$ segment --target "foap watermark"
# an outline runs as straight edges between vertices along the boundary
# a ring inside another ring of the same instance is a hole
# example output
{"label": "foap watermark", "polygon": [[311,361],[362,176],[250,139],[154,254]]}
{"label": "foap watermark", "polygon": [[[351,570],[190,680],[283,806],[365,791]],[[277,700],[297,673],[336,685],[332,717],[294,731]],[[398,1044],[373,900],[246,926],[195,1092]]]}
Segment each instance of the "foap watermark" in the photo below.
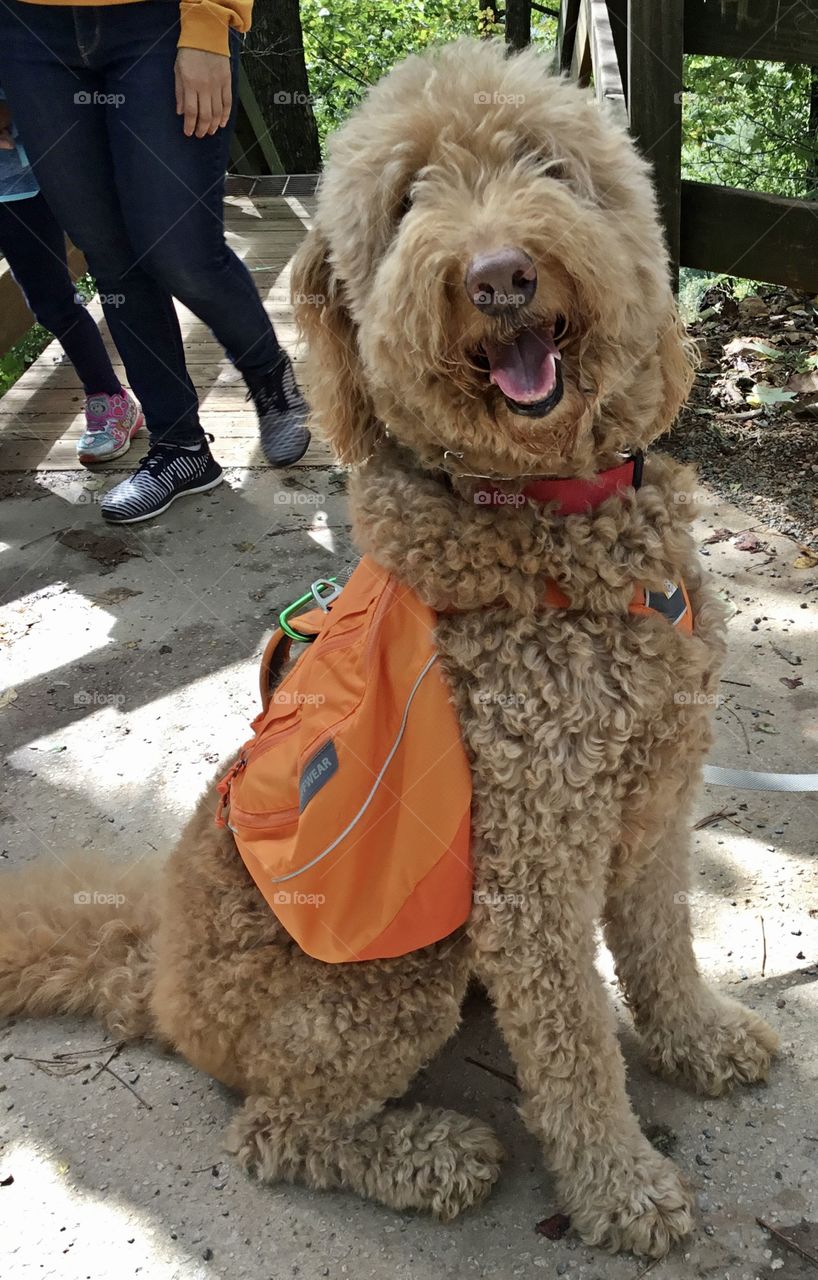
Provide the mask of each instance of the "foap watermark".
{"label": "foap watermark", "polygon": [[508,493],[493,489],[477,489],[474,493],[473,501],[476,505],[506,507],[521,507],[527,500],[523,493]]}
{"label": "foap watermark", "polygon": [[473,895],[473,904],[478,905],[485,905],[495,907],[512,907],[516,909],[522,908],[525,903],[525,895],[518,893],[507,893],[493,892],[474,890]]}
{"label": "foap watermark", "polygon": [[692,902],[692,895],[685,891],[674,892],[673,899],[674,904],[683,906],[688,905]]}
{"label": "foap watermark", "polygon": [[125,102],[125,95],[120,93],[103,93],[97,90],[92,91],[80,90],[73,95],[73,102],[78,105],[112,106],[118,108]]}
{"label": "foap watermark", "polygon": [[704,706],[719,706],[725,701],[724,695],[717,693],[706,693],[702,691],[679,690],[674,695],[674,704],[679,705]]}
{"label": "foap watermark", "polygon": [[119,909],[126,901],[126,896],[119,893],[104,893],[87,889],[73,893],[73,900],[76,905],[109,906]]}
{"label": "foap watermark", "polygon": [[274,495],[273,501],[275,505],[312,506],[319,506],[325,503],[327,495],[307,490],[296,490],[282,489]]}
{"label": "foap watermark", "polygon": [[473,303],[477,307],[499,306],[522,307],[527,302],[527,295],[519,292],[505,293],[493,290],[489,291],[479,290],[471,295]]}
{"label": "foap watermark", "polygon": [[313,894],[300,891],[277,890],[273,896],[273,905],[299,905],[319,907],[326,902],[326,896],[322,894]]}
{"label": "foap watermark", "polygon": [[717,500],[715,495],[702,488],[698,488],[691,490],[686,490],[672,491],[672,500],[676,503],[682,505],[711,505]]}
{"label": "foap watermark", "polygon": [[482,91],[475,92],[473,96],[474,103],[477,105],[503,105],[520,106],[524,104],[527,97],[523,94],[509,94],[496,90],[492,91],[494,92]]}
{"label": "foap watermark", "polygon": [[119,707],[125,703],[125,695],[121,693],[107,693],[97,690],[81,690],[74,694],[74,706],[97,706],[106,707],[110,706]]}
{"label": "foap watermark", "polygon": [[315,105],[316,101],[315,95],[308,92],[298,91],[294,92],[284,91],[276,91],[273,96],[273,104],[277,106],[295,106]]}
{"label": "foap watermark", "polygon": [[477,703],[484,705],[495,705],[503,707],[525,706],[526,695],[522,693],[510,693],[482,691],[477,694]]}
{"label": "foap watermark", "polygon": [[272,697],[273,703],[285,706],[296,706],[305,705],[320,706],[324,704],[327,696],[317,693],[305,693],[297,691],[290,691],[282,689],[275,692]]}
{"label": "foap watermark", "polygon": [[298,306],[309,306],[322,307],[326,305],[327,301],[327,295],[320,293],[305,293],[300,291],[293,294],[292,299],[293,305]]}
{"label": "foap watermark", "polygon": [[108,307],[117,308],[123,305],[126,300],[124,295],[120,293],[104,293],[100,292],[98,296],[101,304]]}

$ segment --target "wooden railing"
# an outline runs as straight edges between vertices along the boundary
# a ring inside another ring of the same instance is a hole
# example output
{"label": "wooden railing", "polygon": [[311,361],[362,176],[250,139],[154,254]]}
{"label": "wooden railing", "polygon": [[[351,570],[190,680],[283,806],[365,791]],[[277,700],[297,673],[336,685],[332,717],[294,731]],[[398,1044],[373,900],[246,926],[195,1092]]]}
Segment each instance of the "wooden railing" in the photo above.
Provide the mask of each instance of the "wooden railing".
{"label": "wooden railing", "polygon": [[774,282],[813,292],[818,291],[818,203],[681,179],[683,61],[685,53],[818,65],[818,0],[569,0],[562,0],[556,58],[558,67],[584,84],[593,83],[598,100],[612,103],[613,109],[628,125],[641,150],[651,160],[670,253],[675,264]]}

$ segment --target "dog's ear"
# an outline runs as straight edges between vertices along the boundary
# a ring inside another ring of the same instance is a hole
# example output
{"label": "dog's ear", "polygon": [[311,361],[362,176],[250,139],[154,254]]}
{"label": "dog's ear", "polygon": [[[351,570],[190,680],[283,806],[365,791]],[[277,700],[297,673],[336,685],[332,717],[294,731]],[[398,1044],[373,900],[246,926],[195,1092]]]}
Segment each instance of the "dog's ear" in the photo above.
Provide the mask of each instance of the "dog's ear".
{"label": "dog's ear", "polygon": [[663,392],[656,420],[657,435],[669,430],[675,420],[690,391],[700,358],[698,348],[688,336],[678,313],[674,300],[670,298],[667,310],[659,327],[657,346],[657,356],[662,377]]}
{"label": "dog's ear", "polygon": [[342,288],[332,269],[327,240],[319,230],[313,229],[302,243],[293,261],[291,277],[291,293],[299,334],[307,342],[310,374],[310,403],[317,417],[321,433],[329,441],[341,463],[352,464],[364,461],[373,450],[378,427],[364,382],[357,341],[357,332],[342,295]]}

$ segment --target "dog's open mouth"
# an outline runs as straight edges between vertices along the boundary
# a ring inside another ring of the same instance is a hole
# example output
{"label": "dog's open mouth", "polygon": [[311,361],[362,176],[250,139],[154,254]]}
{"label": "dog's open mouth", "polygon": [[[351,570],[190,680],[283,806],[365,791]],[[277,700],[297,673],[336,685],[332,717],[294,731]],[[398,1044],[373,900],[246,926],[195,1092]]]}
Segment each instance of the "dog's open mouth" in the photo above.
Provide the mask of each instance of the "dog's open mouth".
{"label": "dog's open mouth", "polygon": [[512,412],[531,417],[542,417],[549,413],[562,399],[563,383],[560,363],[561,355],[557,342],[565,330],[565,323],[561,316],[553,327],[535,326],[524,328],[507,341],[484,339],[477,357],[477,363],[488,375],[490,383],[496,385]]}

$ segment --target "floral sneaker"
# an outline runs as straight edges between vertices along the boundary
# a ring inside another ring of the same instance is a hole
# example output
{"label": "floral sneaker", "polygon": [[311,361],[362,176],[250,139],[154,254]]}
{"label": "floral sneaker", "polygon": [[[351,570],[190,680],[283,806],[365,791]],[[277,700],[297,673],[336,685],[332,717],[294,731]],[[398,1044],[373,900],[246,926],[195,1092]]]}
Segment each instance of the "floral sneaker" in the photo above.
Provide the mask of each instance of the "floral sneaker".
{"label": "floral sneaker", "polygon": [[128,451],[132,438],[144,424],[144,416],[138,403],[124,387],[120,393],[111,395],[101,393],[87,396],[85,403],[86,429],[77,445],[78,460],[84,465],[91,465],[116,459]]}

